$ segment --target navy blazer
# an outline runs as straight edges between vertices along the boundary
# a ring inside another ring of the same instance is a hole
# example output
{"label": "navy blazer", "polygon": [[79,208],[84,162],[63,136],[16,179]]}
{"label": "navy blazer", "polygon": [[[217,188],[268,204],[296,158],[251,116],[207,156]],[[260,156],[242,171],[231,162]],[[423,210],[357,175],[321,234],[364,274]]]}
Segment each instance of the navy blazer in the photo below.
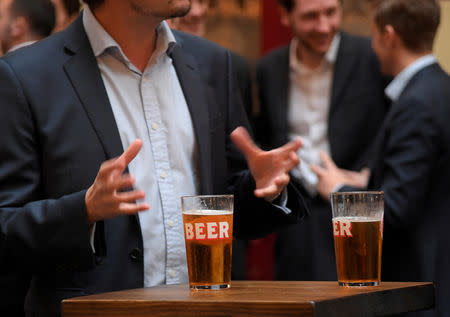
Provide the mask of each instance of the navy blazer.
{"label": "navy blazer", "polygon": [[[78,18],[68,29],[38,43],[5,56],[0,62],[0,131],[2,138],[0,157],[0,224],[3,237],[0,264],[1,269],[21,268],[32,272],[32,278],[25,305],[26,311],[43,314],[60,311],[60,300],[70,297],[102,292],[143,287],[143,245],[138,215],[121,216],[97,223],[95,238],[95,255],[90,247],[85,202],[86,189],[93,183],[101,163],[122,153],[123,147],[97,63],[82,24],[82,19]],[[297,221],[305,208],[294,187],[288,185],[290,215],[285,215],[264,200],[252,195],[255,185],[242,156],[231,143],[228,135],[238,126],[248,126],[243,108],[235,99],[229,52],[205,40],[176,32],[177,44],[170,53],[190,111],[198,144],[201,187],[201,194],[235,193],[234,234],[239,237],[254,238],[269,233],[284,224]]]}
{"label": "navy blazer", "polygon": [[[330,106],[328,117],[328,136],[332,158],[338,166],[348,169],[357,170],[367,166],[371,156],[372,146],[387,110],[387,103],[383,93],[387,80],[381,75],[377,58],[371,48],[370,40],[341,32],[341,40],[334,68]],[[276,278],[283,280],[333,280],[337,279],[331,221],[331,206],[318,196],[310,197],[306,190],[302,190],[311,213],[305,220],[279,232],[276,243]],[[288,110],[289,80],[289,47],[286,46],[272,51],[258,62],[256,72],[260,103],[260,115],[256,121],[257,131],[256,136],[262,145],[268,148],[277,147],[289,140]],[[299,181],[298,186],[303,189]]]}
{"label": "navy blazer", "polygon": [[372,174],[369,183],[369,189],[384,190],[385,196],[384,230],[382,264],[382,279],[388,281],[434,281],[436,288],[436,307],[435,311],[417,313],[418,316],[450,316],[450,236],[449,232],[450,216],[450,128],[449,124],[450,114],[450,77],[435,63],[418,72],[407,85],[399,98],[393,105],[387,116],[376,146],[376,155],[371,168]]}

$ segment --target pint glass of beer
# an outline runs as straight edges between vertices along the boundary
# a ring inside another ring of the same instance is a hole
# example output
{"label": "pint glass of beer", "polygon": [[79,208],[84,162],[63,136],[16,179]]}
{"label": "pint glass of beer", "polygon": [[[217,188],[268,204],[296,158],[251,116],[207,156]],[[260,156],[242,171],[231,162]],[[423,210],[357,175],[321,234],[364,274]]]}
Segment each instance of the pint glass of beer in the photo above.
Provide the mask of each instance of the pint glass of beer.
{"label": "pint glass of beer", "polygon": [[229,288],[231,279],[232,247],[233,217],[233,211],[234,199],[233,195],[220,195],[216,196],[187,196],[181,198],[184,228],[190,289],[218,289]]}
{"label": "pint glass of beer", "polygon": [[379,285],[381,278],[381,261],[383,229],[384,197],[384,192],[333,192],[330,196],[332,207],[332,219],[338,279],[339,286],[374,286]]}

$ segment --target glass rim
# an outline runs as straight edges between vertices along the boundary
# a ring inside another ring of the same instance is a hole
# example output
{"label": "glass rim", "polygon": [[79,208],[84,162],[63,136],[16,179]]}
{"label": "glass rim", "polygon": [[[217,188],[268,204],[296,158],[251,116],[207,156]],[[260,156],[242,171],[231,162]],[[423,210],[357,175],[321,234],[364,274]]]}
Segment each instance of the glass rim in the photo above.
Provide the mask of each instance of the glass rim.
{"label": "glass rim", "polygon": [[181,199],[190,198],[234,198],[234,195],[232,194],[229,194],[225,195],[191,195],[181,196]]}
{"label": "glass rim", "polygon": [[384,195],[384,191],[352,191],[350,192],[331,192],[330,195],[335,196],[356,195],[366,194],[371,195]]}

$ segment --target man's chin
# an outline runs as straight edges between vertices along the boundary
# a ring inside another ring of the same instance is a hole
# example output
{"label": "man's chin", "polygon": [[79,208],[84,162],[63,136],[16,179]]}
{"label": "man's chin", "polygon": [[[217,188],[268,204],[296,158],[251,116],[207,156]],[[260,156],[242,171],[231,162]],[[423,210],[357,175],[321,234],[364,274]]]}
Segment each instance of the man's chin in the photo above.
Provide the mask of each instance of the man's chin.
{"label": "man's chin", "polygon": [[190,3],[186,3],[188,4],[180,5],[175,7],[167,18],[168,19],[180,17],[184,17],[190,10]]}

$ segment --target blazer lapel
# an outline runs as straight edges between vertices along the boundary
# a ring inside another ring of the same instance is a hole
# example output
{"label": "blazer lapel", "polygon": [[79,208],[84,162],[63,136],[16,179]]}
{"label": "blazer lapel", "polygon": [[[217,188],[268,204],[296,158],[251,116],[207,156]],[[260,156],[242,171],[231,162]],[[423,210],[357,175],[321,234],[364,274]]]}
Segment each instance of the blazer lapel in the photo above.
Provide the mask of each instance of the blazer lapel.
{"label": "blazer lapel", "polygon": [[72,33],[71,40],[67,42],[65,47],[66,51],[71,56],[65,64],[64,69],[74,88],[94,128],[103,147],[105,154],[108,159],[118,156],[123,152],[123,147],[121,141],[120,136],[104,85],[101,76],[96,59],[93,53],[82,23],[81,14],[76,22],[72,24],[71,29],[67,31]]}
{"label": "blazer lapel", "polygon": [[[281,122],[288,122],[288,96],[290,83],[289,62],[289,46],[285,49],[280,57],[280,63],[274,63],[274,65],[281,65],[280,69],[272,71],[273,76],[276,76],[271,82],[275,83],[275,87],[273,87],[273,91],[277,94],[273,94],[274,98],[270,104],[280,105],[277,108],[280,113],[282,120]],[[287,123],[284,127],[285,131],[282,135],[288,135],[288,127]],[[278,147],[289,141],[286,139],[281,141],[278,145]]]}
{"label": "blazer lapel", "polygon": [[201,184],[201,192],[204,194],[209,194],[213,192],[211,156],[211,148],[208,104],[206,96],[208,93],[203,90],[209,87],[200,79],[198,65],[192,56],[183,51],[181,46],[182,41],[177,37],[178,44],[174,46],[170,55],[172,58],[176,72],[184,94],[187,104],[189,108],[194,128],[199,151],[199,161]]}
{"label": "blazer lapel", "polygon": [[355,51],[352,46],[352,42],[345,33],[341,33],[341,38],[339,46],[338,53],[334,69],[332,88],[331,101],[330,105],[329,118],[332,114],[343,94],[347,85],[348,79],[352,72],[356,61]]}

